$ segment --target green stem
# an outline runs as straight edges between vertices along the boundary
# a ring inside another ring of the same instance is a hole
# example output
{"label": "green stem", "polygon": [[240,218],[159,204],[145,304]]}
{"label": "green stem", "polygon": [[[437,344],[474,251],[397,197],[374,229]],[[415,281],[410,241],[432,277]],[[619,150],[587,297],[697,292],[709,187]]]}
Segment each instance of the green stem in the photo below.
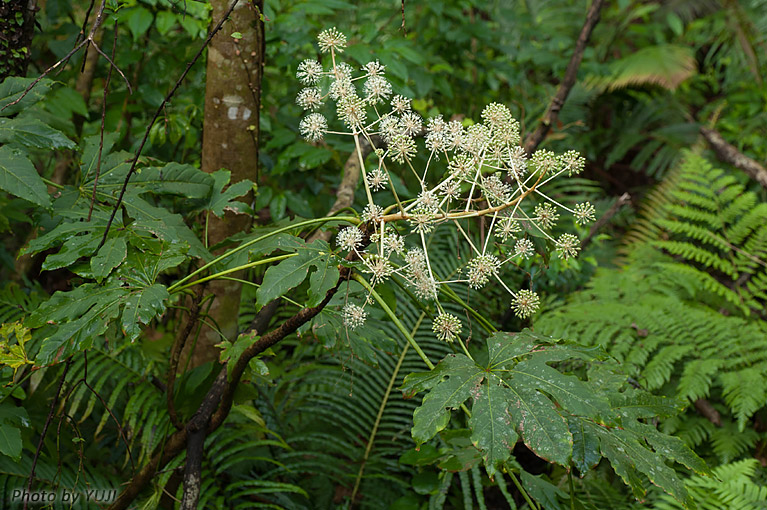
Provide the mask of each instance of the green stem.
{"label": "green stem", "polygon": [[46,184],[55,188],[59,189],[63,189],[66,187],[62,185],[45,178],[40,177],[42,178],[40,179]]}
{"label": "green stem", "polygon": [[540,510],[539,508],[530,497],[514,474],[510,469],[508,473],[512,480],[515,485],[522,495],[526,502],[527,502],[531,509],[536,510]]}
{"label": "green stem", "polygon": [[[368,439],[367,445],[355,482],[349,504],[353,507],[356,495],[360,486],[366,463],[372,450],[376,434],[387,403],[402,364],[408,351],[410,344],[406,343],[396,364],[381,402],[376,419]],[[422,312],[411,332],[411,336],[415,334],[426,314]]]}
{"label": "green stem", "polygon": [[575,494],[573,478],[572,473],[572,467],[568,472],[568,476],[570,492],[570,504],[571,510],[575,510]]}
{"label": "green stem", "polygon": [[458,296],[456,292],[447,285],[440,285],[440,291],[447,295],[452,300],[468,311],[482,326],[487,332],[494,333],[498,331],[487,319],[478,312],[469,306]]}
{"label": "green stem", "polygon": [[[250,281],[238,278],[233,277],[223,276],[218,279],[225,280],[234,281],[239,283],[243,285],[246,285],[254,287],[258,289],[262,286]],[[279,297],[287,302],[300,308],[305,308],[305,305],[291,299],[283,295]]]}
{"label": "green stem", "polygon": [[467,349],[463,341],[460,337],[457,338],[457,342],[461,347],[461,348],[466,356],[471,360],[474,361],[473,357],[471,355]]}
{"label": "green stem", "polygon": [[436,366],[431,362],[410,333],[404,326],[388,305],[366,280],[358,274],[354,274],[353,278],[357,281],[373,296],[384,311],[389,317],[398,329],[405,337],[408,342],[414,349],[418,353],[419,357],[423,360],[430,370]]}
{"label": "green stem", "polygon": [[[353,278],[361,284],[377,301],[388,316],[399,330],[425,363],[430,370],[434,369],[435,365],[431,362],[410,333],[404,326],[388,305],[366,280],[358,274],[354,274]],[[465,405],[461,404],[461,408],[468,417],[471,417],[471,413]]]}
{"label": "green stem", "polygon": [[182,286],[176,286],[179,284],[175,284],[167,289],[170,293],[179,292],[198,284],[208,281],[221,278],[226,275],[242,270],[254,267],[261,265],[279,261],[296,256],[298,253],[292,253],[259,260],[232,268],[204,277]]}
{"label": "green stem", "polygon": [[345,221],[356,225],[360,223],[360,220],[354,217],[344,216],[337,216],[333,217],[326,217],[308,220],[287,226],[276,230],[258,237],[222,254],[172,285],[168,290],[171,291],[185,282],[223,260],[249,247],[270,237],[302,227],[319,223],[323,223],[333,221]]}

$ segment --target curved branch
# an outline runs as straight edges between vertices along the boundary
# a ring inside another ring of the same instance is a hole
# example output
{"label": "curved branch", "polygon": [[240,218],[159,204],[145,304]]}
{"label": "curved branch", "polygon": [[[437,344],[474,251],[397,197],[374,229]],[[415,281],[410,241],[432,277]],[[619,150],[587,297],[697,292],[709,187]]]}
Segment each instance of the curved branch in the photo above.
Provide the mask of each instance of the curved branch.
{"label": "curved branch", "polygon": [[534,132],[527,136],[524,143],[524,148],[528,155],[533,154],[543,141],[550,130],[552,125],[556,123],[559,113],[576,81],[577,72],[582,60],[585,49],[592,32],[599,20],[603,0],[593,0],[588,12],[586,19],[575,45],[574,52],[569,62],[563,79],[543,118]]}
{"label": "curved branch", "polygon": [[705,127],[701,127],[700,132],[720,160],[733,166],[743,171],[752,179],[756,181],[763,187],[767,188],[767,169],[758,162],[745,155],[734,146],[728,143],[721,135],[718,131]]}

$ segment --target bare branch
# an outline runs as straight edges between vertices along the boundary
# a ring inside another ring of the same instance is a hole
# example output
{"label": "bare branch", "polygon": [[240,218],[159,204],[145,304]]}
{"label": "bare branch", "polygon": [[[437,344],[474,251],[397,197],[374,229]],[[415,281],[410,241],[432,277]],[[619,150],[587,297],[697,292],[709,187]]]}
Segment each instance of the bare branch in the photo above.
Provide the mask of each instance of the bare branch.
{"label": "bare branch", "polygon": [[[48,429],[53,418],[66,377],[72,361],[71,357],[67,359],[63,373],[61,377],[55,394],[50,406],[48,414],[46,418],[39,442],[33,458],[31,470],[28,481],[26,491],[31,492],[32,485],[34,478],[37,464],[44,442]],[[24,510],[27,510],[29,501],[27,497],[24,500]]]}
{"label": "bare branch", "polygon": [[88,44],[92,43],[96,32],[103,22],[106,0],[102,0],[97,13],[96,19],[87,37],[77,44],[62,58],[48,68],[29,85],[17,99],[0,108],[0,112],[20,102],[38,83],[55,69],[67,61],[82,48]]}
{"label": "bare branch", "polygon": [[611,218],[621,210],[624,206],[630,202],[631,196],[627,193],[623,193],[604,215],[599,218],[591,228],[587,236],[581,241],[580,248],[582,250],[591,242],[593,238],[602,227],[609,222]]}
{"label": "bare branch", "polygon": [[734,146],[728,143],[717,130],[704,127],[700,127],[700,132],[714,151],[720,160],[733,166],[743,171],[752,179],[756,181],[763,187],[767,188],[767,169],[758,162],[745,155]]}
{"label": "bare branch", "polygon": [[576,81],[577,72],[582,60],[585,49],[592,32],[599,20],[603,0],[593,0],[575,46],[574,52],[569,62],[563,79],[543,118],[534,132],[527,136],[524,143],[524,148],[528,155],[534,153],[538,147],[542,143],[552,126],[556,123],[559,113]]}

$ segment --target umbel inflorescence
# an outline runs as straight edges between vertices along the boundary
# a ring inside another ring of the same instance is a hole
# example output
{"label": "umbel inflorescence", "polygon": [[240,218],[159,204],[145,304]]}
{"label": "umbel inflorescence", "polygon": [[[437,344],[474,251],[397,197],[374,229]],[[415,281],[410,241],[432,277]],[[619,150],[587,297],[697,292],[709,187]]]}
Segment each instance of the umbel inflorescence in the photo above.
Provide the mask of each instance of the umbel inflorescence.
{"label": "umbel inflorescence", "polygon": [[[548,197],[542,189],[555,179],[580,173],[585,161],[575,150],[559,155],[540,149],[529,158],[520,144],[519,124],[506,106],[496,103],[488,104],[481,113],[482,123],[472,123],[433,117],[425,121],[411,107],[411,99],[395,94],[385,75],[385,67],[375,60],[366,64],[359,70],[340,60],[348,40],[333,27],[318,34],[319,51],[330,55],[328,70],[316,60],[305,60],[298,66],[297,77],[305,87],[297,96],[297,104],[308,112],[298,126],[301,133],[309,142],[319,142],[327,135],[346,135],[354,139],[367,199],[361,218],[371,226],[370,246],[365,245],[365,234],[357,227],[346,227],[339,232],[335,243],[340,250],[357,253],[373,287],[396,274],[409,283],[418,299],[435,301],[439,313],[433,322],[433,331],[440,340],[452,341],[459,337],[463,328],[459,318],[444,312],[439,300],[441,286],[465,281],[472,289],[480,289],[494,280],[511,294],[511,307],[520,318],[530,317],[539,307],[539,296],[530,289],[510,289],[499,275],[504,264],[520,262],[536,255],[530,232],[548,239],[561,259],[576,257],[581,243],[576,235],[566,233],[555,237],[551,232],[564,215],[570,215],[579,226],[595,220],[595,208],[587,202],[575,205],[572,209]],[[447,281],[433,271],[429,258],[443,254],[429,252],[427,236],[442,225],[456,228],[473,253],[458,277]],[[401,202],[389,173],[404,170],[421,187],[416,199]],[[350,330],[364,324],[366,303],[346,305],[343,311],[344,322]],[[376,164],[366,167],[359,141],[365,139],[374,147],[373,137],[381,138],[385,145],[375,151]],[[485,221],[489,228],[483,242],[475,243],[466,232],[468,221]],[[426,164],[416,169],[415,159],[420,147],[415,138],[425,135]],[[324,112],[329,103],[335,106],[333,130]]]}

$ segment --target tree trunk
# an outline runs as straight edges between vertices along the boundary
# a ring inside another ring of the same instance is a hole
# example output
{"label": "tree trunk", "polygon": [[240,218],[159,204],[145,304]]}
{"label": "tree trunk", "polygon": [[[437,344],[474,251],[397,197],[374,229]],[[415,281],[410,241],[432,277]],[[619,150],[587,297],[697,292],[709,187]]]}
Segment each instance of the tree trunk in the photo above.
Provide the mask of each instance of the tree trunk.
{"label": "tree trunk", "polygon": [[[264,28],[262,17],[263,0],[240,0],[225,26],[212,40],[208,50],[203,141],[202,148],[202,171],[213,172],[223,168],[231,171],[231,183],[246,179],[257,181],[260,98],[264,48]],[[196,366],[217,358],[219,350],[214,346],[222,341],[221,335],[232,341],[236,337],[241,284],[230,280],[213,281],[207,288],[216,296],[209,312],[219,331],[204,326],[194,352],[191,365]],[[208,238],[210,247],[232,235],[251,226],[252,217],[227,212],[224,218],[209,217]],[[219,19],[230,5],[232,0],[212,0],[212,19]]]}
{"label": "tree trunk", "polygon": [[0,82],[10,76],[26,76],[30,53],[30,45],[34,34],[35,14],[37,9],[35,0],[1,0],[0,5]]}

